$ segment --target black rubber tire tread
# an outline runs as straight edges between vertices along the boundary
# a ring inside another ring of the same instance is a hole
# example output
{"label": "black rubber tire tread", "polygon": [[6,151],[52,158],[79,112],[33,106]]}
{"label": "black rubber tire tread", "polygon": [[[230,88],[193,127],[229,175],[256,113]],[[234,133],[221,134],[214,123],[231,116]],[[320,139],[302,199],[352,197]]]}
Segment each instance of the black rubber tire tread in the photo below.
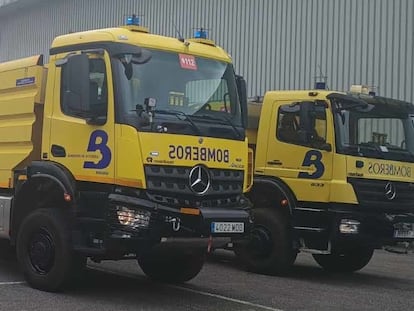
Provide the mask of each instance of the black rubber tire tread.
{"label": "black rubber tire tread", "polygon": [[197,276],[200,271],[201,271],[205,261],[205,252],[197,250],[193,252],[188,253],[177,251],[159,251],[155,250],[147,253],[144,255],[138,258],[138,263],[145,274],[151,279],[157,281],[168,283],[175,283],[177,284],[186,282]]}
{"label": "black rubber tire tread", "polygon": [[[75,255],[72,251],[70,233],[67,222],[61,210],[52,208],[43,208],[34,211],[26,217],[20,227],[17,239],[16,251],[18,260],[23,271],[26,281],[34,288],[45,291],[54,292],[60,291],[71,284],[79,269],[86,265],[86,258],[79,255]],[[54,254],[52,266],[46,273],[41,273],[35,269],[30,259],[29,252],[29,248],[31,236],[41,230],[46,230],[54,244]]]}
{"label": "black rubber tire tread", "polygon": [[351,273],[359,270],[366,266],[369,262],[373,256],[374,250],[370,248],[357,247],[355,248],[340,252],[334,252],[327,255],[313,254],[313,257],[318,264],[325,270],[329,272],[344,273]]}
{"label": "black rubber tire tread", "polygon": [[257,256],[251,249],[249,245],[235,245],[235,252],[243,265],[250,271],[257,273],[271,275],[286,275],[295,261],[297,256],[297,251],[293,249],[290,230],[286,215],[279,209],[261,208],[257,208],[252,210],[254,219],[254,227],[253,231],[258,227],[265,228],[270,235],[271,243],[271,250],[264,256]]}

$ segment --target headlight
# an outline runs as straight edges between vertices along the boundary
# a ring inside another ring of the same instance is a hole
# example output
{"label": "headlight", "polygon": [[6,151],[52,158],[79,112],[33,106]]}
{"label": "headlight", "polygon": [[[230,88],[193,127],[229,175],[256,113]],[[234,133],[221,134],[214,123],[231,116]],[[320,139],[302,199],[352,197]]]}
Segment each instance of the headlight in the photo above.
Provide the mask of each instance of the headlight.
{"label": "headlight", "polygon": [[342,219],[340,224],[339,226],[339,230],[341,233],[348,234],[357,234],[359,231],[360,222],[356,220],[348,219]]}
{"label": "headlight", "polygon": [[131,227],[135,229],[138,228],[146,228],[150,225],[149,224],[151,213],[148,211],[140,209],[131,209],[127,207],[123,206],[117,206],[117,215],[119,223],[122,225]]}

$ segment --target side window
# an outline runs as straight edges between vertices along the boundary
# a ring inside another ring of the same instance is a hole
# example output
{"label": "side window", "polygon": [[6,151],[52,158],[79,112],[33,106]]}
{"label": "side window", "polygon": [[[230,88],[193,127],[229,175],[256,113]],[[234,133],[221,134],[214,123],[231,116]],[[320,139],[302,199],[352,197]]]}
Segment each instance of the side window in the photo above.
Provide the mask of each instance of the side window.
{"label": "side window", "polygon": [[74,93],[70,85],[69,76],[65,73],[73,68],[69,68],[70,64],[62,66],[61,83],[61,108],[63,113],[67,115],[77,117],[98,116],[102,117],[107,115],[108,98],[107,91],[107,82],[105,64],[104,60],[99,58],[90,58],[88,61],[89,68],[87,81],[89,91],[86,95],[87,106],[83,109],[73,109],[74,105],[71,105],[71,101],[84,99],[80,94],[78,98],[76,96],[76,92],[74,96],[65,96],[65,94]]}
{"label": "side window", "polygon": [[318,146],[326,143],[326,133],[327,129],[326,112],[325,106],[317,103],[309,102],[295,102],[290,104],[286,104],[279,107],[277,118],[277,125],[276,136],[278,140],[289,143],[307,146],[314,148],[318,148]]}
{"label": "side window", "polygon": [[300,119],[298,111],[290,111],[283,106],[279,108],[278,119],[277,132],[277,136],[280,141],[291,143],[300,143],[300,125],[299,123]]}
{"label": "side window", "polygon": [[107,89],[107,82],[105,64],[104,60],[99,58],[89,59],[89,78],[90,110],[94,115],[105,116],[107,115],[108,98]]}

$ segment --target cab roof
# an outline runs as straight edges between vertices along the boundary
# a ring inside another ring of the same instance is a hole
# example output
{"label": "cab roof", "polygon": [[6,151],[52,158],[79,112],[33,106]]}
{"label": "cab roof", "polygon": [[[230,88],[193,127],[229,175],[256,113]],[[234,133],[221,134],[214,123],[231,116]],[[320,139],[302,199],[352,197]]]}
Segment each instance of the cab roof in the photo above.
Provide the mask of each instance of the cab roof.
{"label": "cab roof", "polygon": [[62,35],[55,38],[50,49],[56,51],[66,47],[82,45],[89,43],[108,42],[126,43],[135,45],[146,48],[181,53],[190,54],[203,57],[210,58],[226,62],[231,62],[231,57],[222,48],[212,44],[210,40],[206,40],[206,43],[197,42],[190,39],[183,42],[176,38],[152,34],[136,30],[132,27],[120,27],[116,28],[110,28],[93,30]]}

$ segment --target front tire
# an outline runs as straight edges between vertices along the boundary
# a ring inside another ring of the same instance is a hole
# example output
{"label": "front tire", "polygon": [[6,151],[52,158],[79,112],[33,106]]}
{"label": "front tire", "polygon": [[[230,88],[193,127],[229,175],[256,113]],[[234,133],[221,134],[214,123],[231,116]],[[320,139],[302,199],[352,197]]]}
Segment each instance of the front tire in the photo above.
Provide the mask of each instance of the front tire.
{"label": "front tire", "polygon": [[325,270],[329,272],[347,273],[351,273],[359,270],[366,266],[372,258],[374,250],[372,248],[368,248],[356,247],[358,248],[349,249],[341,251],[336,251],[330,254],[326,255],[313,254],[313,257],[318,264]]}
{"label": "front tire", "polygon": [[36,210],[26,217],[20,227],[17,239],[17,257],[24,274],[26,281],[34,288],[46,291],[54,292],[62,290],[69,282],[76,273],[75,269],[78,269],[86,264],[86,258],[76,255],[72,251],[70,233],[67,222],[61,210],[49,208],[51,209],[40,209]]}
{"label": "front tire", "polygon": [[282,275],[287,273],[293,264],[298,253],[293,249],[290,230],[286,215],[284,215],[282,210],[276,209],[258,208],[253,210],[254,225],[249,242],[244,245],[235,245],[235,252],[244,266],[246,266],[248,270],[257,273],[273,275]]}
{"label": "front tire", "polygon": [[138,258],[138,263],[145,274],[151,279],[158,281],[169,283],[184,283],[194,278],[201,270],[205,261],[205,255],[204,251],[196,250],[192,252],[178,251],[164,251],[152,250]]}

